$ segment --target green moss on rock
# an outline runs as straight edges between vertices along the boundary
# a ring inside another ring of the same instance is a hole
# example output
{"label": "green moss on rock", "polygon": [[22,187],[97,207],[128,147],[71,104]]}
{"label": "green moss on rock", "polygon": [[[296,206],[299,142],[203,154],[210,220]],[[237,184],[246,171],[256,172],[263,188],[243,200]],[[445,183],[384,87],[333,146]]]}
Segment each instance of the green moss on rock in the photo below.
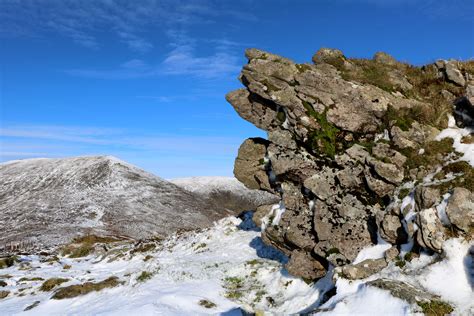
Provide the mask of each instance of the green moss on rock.
{"label": "green moss on rock", "polygon": [[453,308],[449,304],[442,301],[436,300],[431,300],[433,301],[425,302],[418,302],[417,305],[419,305],[425,315],[434,316],[442,316],[447,315],[453,312]]}
{"label": "green moss on rock", "polygon": [[309,140],[311,148],[316,152],[320,152],[329,157],[334,158],[336,152],[336,148],[337,136],[340,131],[338,128],[327,120],[326,112],[322,113],[316,112],[311,105],[307,101],[302,101],[308,115],[314,118],[319,125],[319,129],[309,132]]}

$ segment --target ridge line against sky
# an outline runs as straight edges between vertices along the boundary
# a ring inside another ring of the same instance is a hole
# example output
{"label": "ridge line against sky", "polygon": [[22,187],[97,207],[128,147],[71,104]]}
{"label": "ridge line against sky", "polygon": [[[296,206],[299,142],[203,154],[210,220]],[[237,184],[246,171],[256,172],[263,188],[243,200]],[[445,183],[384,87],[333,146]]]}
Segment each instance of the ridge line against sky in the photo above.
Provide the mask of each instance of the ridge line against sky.
{"label": "ridge line against sky", "polygon": [[230,175],[239,144],[247,137],[265,136],[263,132],[241,119],[224,99],[226,93],[241,86],[237,79],[240,69],[246,62],[243,52],[246,47],[256,47],[289,57],[298,62],[309,62],[313,53],[321,47],[337,47],[350,57],[371,57],[377,50],[387,51],[398,59],[420,65],[441,58],[467,59],[474,57],[474,1],[369,0],[273,1],[266,0],[216,1],[164,1],[146,0],[138,2],[114,0],[85,1],[61,0],[34,1],[4,0],[0,2],[1,75],[0,80],[0,161],[36,157],[55,157],[96,154],[114,155],[166,178],[201,175]]}

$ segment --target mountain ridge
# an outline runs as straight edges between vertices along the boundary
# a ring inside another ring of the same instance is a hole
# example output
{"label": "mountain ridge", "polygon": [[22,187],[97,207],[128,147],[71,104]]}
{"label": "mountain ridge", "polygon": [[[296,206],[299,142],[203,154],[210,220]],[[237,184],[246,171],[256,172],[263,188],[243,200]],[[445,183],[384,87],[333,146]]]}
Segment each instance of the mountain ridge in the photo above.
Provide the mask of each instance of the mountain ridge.
{"label": "mountain ridge", "polygon": [[84,156],[68,158],[43,158],[20,160],[0,164],[0,211],[3,215],[0,224],[4,229],[0,242],[4,250],[8,248],[42,248],[66,243],[80,234],[117,235],[137,239],[158,235],[164,236],[179,229],[193,229],[207,227],[219,218],[239,212],[228,208],[220,207],[210,199],[202,197],[128,163],[111,156]]}

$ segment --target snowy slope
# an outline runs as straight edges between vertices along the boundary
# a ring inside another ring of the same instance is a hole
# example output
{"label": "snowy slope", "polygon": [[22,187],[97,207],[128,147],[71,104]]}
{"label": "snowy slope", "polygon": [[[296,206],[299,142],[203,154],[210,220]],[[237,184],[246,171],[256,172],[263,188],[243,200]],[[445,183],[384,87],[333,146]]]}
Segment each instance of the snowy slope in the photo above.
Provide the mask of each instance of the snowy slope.
{"label": "snowy slope", "polygon": [[[240,315],[239,309],[240,305],[248,310],[270,310],[277,313],[286,314],[301,311],[320,298],[320,289],[288,275],[281,265],[287,260],[283,255],[263,244],[259,236],[260,232],[250,224],[249,219],[244,222],[232,216],[217,222],[213,228],[197,233],[189,232],[179,237],[175,236],[169,238],[155,250],[130,256],[123,256],[111,262],[107,262],[113,257],[90,256],[84,259],[73,259],[62,257],[56,263],[42,262],[46,259],[36,256],[23,256],[21,260],[28,263],[28,277],[41,277],[45,279],[56,277],[67,278],[71,280],[61,286],[82,283],[89,280],[100,281],[114,275],[126,283],[116,288],[107,289],[70,299],[59,300],[51,299],[53,292],[42,292],[38,290],[43,281],[19,281],[26,275],[19,265],[1,270],[2,275],[9,275],[4,280],[8,285],[0,289],[12,292],[0,302],[1,315],[22,314],[25,308],[38,300],[40,305],[23,314],[36,315],[178,315],[189,315],[212,314],[234,311],[234,315]],[[136,281],[143,270],[153,274],[151,278],[143,282]],[[210,308],[205,308],[198,303],[202,300],[207,300],[217,306]],[[322,280],[319,286],[330,285],[329,280]],[[233,289],[237,279],[241,284],[240,288]],[[239,299],[235,300],[234,292],[242,293]],[[62,269],[66,265],[71,265],[70,269]],[[147,256],[153,257],[144,261]]]}
{"label": "snowy slope", "polygon": [[[243,221],[233,216],[218,221],[212,228],[197,232],[188,232],[182,235],[174,235],[161,242],[157,248],[146,252],[133,253],[134,246],[124,244],[109,248],[107,253],[94,255],[81,259],[73,259],[61,256],[56,261],[44,256],[21,256],[21,262],[10,268],[2,269],[0,277],[6,284],[1,290],[10,292],[6,298],[0,300],[1,315],[143,315],[202,315],[207,314],[240,315],[240,308],[250,312],[264,311],[269,315],[281,315],[318,310],[317,314],[342,315],[412,315],[417,308],[383,290],[365,285],[372,279],[385,278],[403,281],[439,295],[454,307],[454,315],[471,315],[474,311],[474,297],[471,287],[472,277],[467,274],[473,271],[472,258],[468,253],[469,244],[459,239],[452,239],[445,243],[446,257],[442,258],[437,255],[428,255],[424,253],[401,268],[392,263],[382,271],[364,280],[349,281],[330,274],[314,284],[307,284],[299,279],[289,276],[283,265],[287,259],[284,255],[264,245],[259,237],[260,233],[250,222],[248,217]],[[114,275],[125,283],[119,286],[68,299],[59,300],[51,299],[57,289],[44,293],[38,289],[44,281],[34,281],[22,280],[25,276],[29,278],[38,277],[45,279],[59,277],[69,279],[61,287],[77,284],[100,281]],[[332,277],[336,278],[337,293],[324,303],[325,293],[333,287]],[[377,257],[380,249],[365,250],[365,257]],[[141,281],[137,280],[143,271],[150,273],[151,278]],[[36,302],[36,306],[27,312],[23,310]],[[203,302],[212,304],[205,307]]]}
{"label": "snowy slope", "polygon": [[212,203],[233,211],[241,211],[254,210],[260,205],[278,203],[279,199],[277,196],[260,190],[251,190],[247,188],[235,178],[231,177],[219,177],[198,177],[180,178],[169,180],[173,183],[183,188],[188,191],[195,193],[208,200]]}
{"label": "snowy slope", "polygon": [[[454,308],[453,315],[474,315],[474,293],[473,289],[474,275],[474,251],[474,244],[461,238],[447,240],[442,247],[446,255],[442,256],[436,254],[432,255],[422,252],[420,257],[409,262],[403,267],[399,267],[393,261],[383,270],[365,279],[351,281],[338,277],[336,282],[337,292],[330,300],[321,306],[320,310],[328,309],[329,311],[320,313],[326,315],[368,315],[376,312],[381,315],[406,315],[413,314],[413,309],[407,302],[391,296],[389,292],[365,285],[367,282],[378,279],[385,279],[401,281],[433,294],[439,295],[441,299],[451,304]],[[377,246],[365,253],[373,253],[369,258],[377,258]]]}
{"label": "snowy slope", "polygon": [[2,231],[0,238],[0,254],[2,248],[20,244],[23,248],[51,246],[70,240],[74,236],[81,233],[122,235],[134,238],[142,238],[154,235],[166,235],[180,229],[191,229],[210,226],[216,220],[230,214],[226,209],[216,207],[204,199],[169,182],[113,157],[104,156],[58,159],[30,159],[0,164],[0,224]]}

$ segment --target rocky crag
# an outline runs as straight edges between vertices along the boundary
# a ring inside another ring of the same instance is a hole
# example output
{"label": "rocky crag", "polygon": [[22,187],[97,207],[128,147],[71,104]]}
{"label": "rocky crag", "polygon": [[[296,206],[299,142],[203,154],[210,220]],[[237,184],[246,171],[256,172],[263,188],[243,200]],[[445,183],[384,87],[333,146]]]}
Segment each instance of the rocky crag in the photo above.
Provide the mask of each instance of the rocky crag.
{"label": "rocky crag", "polygon": [[[249,188],[265,190],[281,197],[280,207],[269,205],[258,207],[254,220],[263,227],[262,240],[288,255],[290,259],[286,267],[291,274],[311,280],[322,278],[332,266],[351,279],[363,278],[382,269],[391,261],[399,261],[419,255],[420,249],[441,253],[444,240],[457,236],[471,240],[474,230],[474,61],[442,61],[419,67],[397,61],[387,53],[376,53],[372,60],[346,58],[340,50],[322,48],[312,57],[312,63],[298,64],[286,58],[255,49],[247,49],[248,64],[243,67],[239,78],[245,87],[229,93],[226,98],[242,118],[268,132],[268,139],[249,138],[241,145],[235,162],[234,175]],[[385,253],[385,258],[371,259],[358,264],[352,264],[362,249],[381,242],[393,245]]]}

